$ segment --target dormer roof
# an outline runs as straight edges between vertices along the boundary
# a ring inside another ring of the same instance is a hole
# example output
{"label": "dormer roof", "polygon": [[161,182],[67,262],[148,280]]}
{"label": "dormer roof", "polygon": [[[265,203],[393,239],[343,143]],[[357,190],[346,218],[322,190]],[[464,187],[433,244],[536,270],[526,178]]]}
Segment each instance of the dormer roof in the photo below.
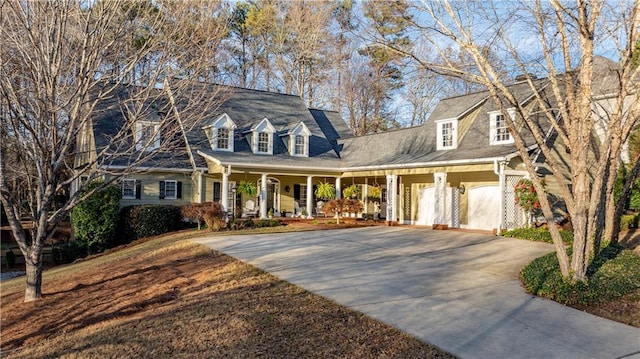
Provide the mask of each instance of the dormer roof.
{"label": "dormer roof", "polygon": [[204,126],[203,125],[203,129],[211,127],[220,128],[228,128],[233,129],[238,128],[236,124],[227,113],[224,113],[218,117],[209,124]]}

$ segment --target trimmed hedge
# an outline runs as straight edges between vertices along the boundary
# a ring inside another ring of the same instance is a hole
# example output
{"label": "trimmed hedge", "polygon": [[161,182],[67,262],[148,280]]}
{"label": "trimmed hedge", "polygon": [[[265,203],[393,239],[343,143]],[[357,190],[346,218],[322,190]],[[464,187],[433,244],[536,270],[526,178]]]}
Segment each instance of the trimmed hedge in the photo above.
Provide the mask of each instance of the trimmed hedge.
{"label": "trimmed hedge", "polygon": [[588,267],[587,274],[588,279],[586,283],[572,283],[568,281],[561,275],[556,253],[550,253],[534,260],[522,269],[519,277],[527,291],[532,294],[548,298],[560,303],[570,305],[592,305],[605,301],[615,299],[640,289],[640,257],[618,245],[611,245],[604,248]]}
{"label": "trimmed hedge", "polygon": [[181,209],[179,206],[167,205],[144,205],[140,206],[130,206],[122,208],[120,214],[120,223],[121,235],[128,240],[133,240],[139,238],[148,237],[162,234],[181,229],[183,228]]}
{"label": "trimmed hedge", "polygon": [[[552,240],[551,235],[547,229],[541,228],[517,228],[512,230],[504,232],[503,235],[505,237],[509,237],[549,243],[553,243]],[[561,230],[560,233],[565,244],[571,244],[573,241],[573,233],[570,231]]]}
{"label": "trimmed hedge", "polygon": [[[119,218],[121,191],[117,186],[110,185],[98,192],[93,194],[73,208],[71,215],[71,220],[74,232],[74,236],[79,246],[84,247],[89,254],[98,253],[117,244],[116,235]],[[95,182],[88,185],[87,190],[91,190],[101,185],[101,182]]]}

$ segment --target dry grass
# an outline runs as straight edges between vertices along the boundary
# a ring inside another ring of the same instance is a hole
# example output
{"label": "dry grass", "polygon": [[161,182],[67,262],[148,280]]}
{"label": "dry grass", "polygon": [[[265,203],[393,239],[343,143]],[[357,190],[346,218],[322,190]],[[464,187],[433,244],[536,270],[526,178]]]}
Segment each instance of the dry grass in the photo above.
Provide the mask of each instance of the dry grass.
{"label": "dry grass", "polygon": [[177,357],[193,358],[236,357],[298,358],[303,357],[328,358],[447,358],[451,356],[391,327],[287,283],[244,263],[185,240],[200,233],[181,233],[136,243],[125,248],[85,261],[47,271],[44,278],[44,299],[34,303],[23,303],[23,278],[2,282],[1,340],[2,358],[60,357],[64,358]]}

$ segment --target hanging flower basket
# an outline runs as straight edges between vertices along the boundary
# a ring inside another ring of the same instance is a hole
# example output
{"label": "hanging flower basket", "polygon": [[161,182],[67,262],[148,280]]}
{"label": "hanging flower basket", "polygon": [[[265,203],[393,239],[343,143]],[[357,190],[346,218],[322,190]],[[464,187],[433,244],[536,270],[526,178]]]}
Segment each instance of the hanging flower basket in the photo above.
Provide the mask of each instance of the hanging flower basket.
{"label": "hanging flower basket", "polygon": [[368,195],[368,200],[372,202],[380,202],[382,195],[382,191],[381,187],[377,186],[376,186],[369,188]]}
{"label": "hanging flower basket", "polygon": [[237,185],[236,189],[237,193],[243,194],[249,196],[249,197],[253,197],[257,196],[257,188],[255,184],[251,182],[243,181],[242,181]]}
{"label": "hanging flower basket", "polygon": [[331,200],[335,198],[335,189],[334,185],[326,182],[317,185],[315,193],[316,198],[327,201],[327,200]]}
{"label": "hanging flower basket", "polygon": [[350,199],[348,198],[354,199],[358,196],[360,192],[358,187],[354,184],[351,185],[343,190],[343,198],[345,198]]}

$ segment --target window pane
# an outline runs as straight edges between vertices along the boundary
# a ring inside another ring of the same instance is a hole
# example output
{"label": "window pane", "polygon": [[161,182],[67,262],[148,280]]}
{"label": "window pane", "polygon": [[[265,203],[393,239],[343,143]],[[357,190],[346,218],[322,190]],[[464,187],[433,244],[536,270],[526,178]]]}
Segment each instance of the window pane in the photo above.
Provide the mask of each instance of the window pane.
{"label": "window pane", "polygon": [[441,132],[442,136],[442,146],[444,147],[448,147],[453,146],[453,124],[449,122],[447,123],[443,123]]}
{"label": "window pane", "polygon": [[158,124],[151,122],[138,122],[136,126],[137,126],[136,137],[136,146],[138,150],[144,149],[149,150],[153,150],[159,147],[159,142],[160,137],[159,133],[157,133],[159,129]]}
{"label": "window pane", "polygon": [[499,141],[509,141],[510,139],[510,135],[508,131],[508,127],[505,119],[503,115],[501,114],[500,114],[496,116],[496,140]]}
{"label": "window pane", "polygon": [[258,134],[258,152],[265,152],[263,153],[269,152],[269,134],[264,132],[262,132]]}
{"label": "window pane", "polygon": [[299,155],[304,155],[305,153],[305,140],[304,136],[298,135],[296,136],[295,137],[295,141],[294,154]]}
{"label": "window pane", "polygon": [[217,148],[220,149],[229,149],[229,130],[225,128],[219,128],[221,129],[217,129]]}
{"label": "window pane", "polygon": [[299,205],[300,209],[305,208],[306,208],[307,202],[307,188],[306,184],[301,184],[300,187],[300,196]]}
{"label": "window pane", "polygon": [[125,198],[134,199],[136,196],[135,189],[136,191],[136,183],[135,179],[124,179],[122,182],[122,197]]}
{"label": "window pane", "polygon": [[176,199],[177,197],[177,185],[176,181],[165,181],[165,198],[170,199]]}

